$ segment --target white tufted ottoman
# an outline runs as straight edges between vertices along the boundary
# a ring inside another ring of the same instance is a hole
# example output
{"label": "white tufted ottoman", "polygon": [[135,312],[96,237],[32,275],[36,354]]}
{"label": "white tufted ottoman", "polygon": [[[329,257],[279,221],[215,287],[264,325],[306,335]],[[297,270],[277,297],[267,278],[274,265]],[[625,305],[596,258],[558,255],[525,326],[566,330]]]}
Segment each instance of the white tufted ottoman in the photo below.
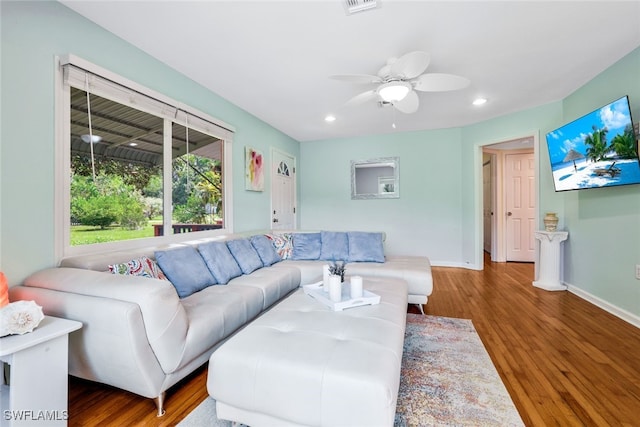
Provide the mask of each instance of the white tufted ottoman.
{"label": "white tufted ottoman", "polygon": [[364,277],[364,288],[381,296],[381,304],[352,308],[337,313],[307,295],[300,289],[242,330],[213,353],[210,359],[207,384],[208,392],[217,402],[217,417],[253,426],[393,426],[400,377],[407,304],[407,283],[401,279]]}

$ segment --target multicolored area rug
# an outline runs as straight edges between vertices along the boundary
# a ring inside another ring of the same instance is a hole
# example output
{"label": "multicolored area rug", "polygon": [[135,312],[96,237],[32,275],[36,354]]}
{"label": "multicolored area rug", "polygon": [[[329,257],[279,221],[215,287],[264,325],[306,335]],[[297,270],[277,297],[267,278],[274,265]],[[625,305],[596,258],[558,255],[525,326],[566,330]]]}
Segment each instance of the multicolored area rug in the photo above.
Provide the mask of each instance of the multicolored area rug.
{"label": "multicolored area rug", "polygon": [[470,320],[431,316],[408,314],[401,374],[401,381],[396,413],[396,426],[520,426],[524,425],[482,342]]}
{"label": "multicolored area rug", "polygon": [[[482,342],[470,320],[408,314],[399,393],[395,423],[397,427],[456,426],[520,426],[524,425]],[[229,427],[232,423],[217,419],[214,399],[208,398],[180,423],[177,427],[202,427],[206,426]]]}

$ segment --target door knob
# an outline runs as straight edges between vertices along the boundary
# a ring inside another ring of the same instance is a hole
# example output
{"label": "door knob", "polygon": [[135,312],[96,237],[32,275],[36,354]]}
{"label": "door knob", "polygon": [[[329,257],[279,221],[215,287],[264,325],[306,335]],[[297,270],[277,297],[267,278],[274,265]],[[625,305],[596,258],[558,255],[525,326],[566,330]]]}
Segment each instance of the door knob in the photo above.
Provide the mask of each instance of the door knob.
{"label": "door knob", "polygon": [[507,212],[507,216],[512,216],[512,212]]}
{"label": "door knob", "polygon": [[273,223],[277,223],[278,221],[277,217],[276,219],[275,217],[273,220]]}

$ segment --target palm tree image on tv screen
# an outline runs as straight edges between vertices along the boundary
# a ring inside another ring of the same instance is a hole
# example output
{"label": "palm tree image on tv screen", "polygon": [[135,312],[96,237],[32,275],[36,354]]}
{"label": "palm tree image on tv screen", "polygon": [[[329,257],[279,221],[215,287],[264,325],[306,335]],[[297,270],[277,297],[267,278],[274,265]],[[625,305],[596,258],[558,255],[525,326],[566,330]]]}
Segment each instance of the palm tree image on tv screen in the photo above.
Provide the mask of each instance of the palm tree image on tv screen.
{"label": "palm tree image on tv screen", "polygon": [[555,191],[562,191],[635,184],[640,184],[640,163],[638,155],[638,138],[634,131],[629,99],[626,95],[547,134],[546,137]]}

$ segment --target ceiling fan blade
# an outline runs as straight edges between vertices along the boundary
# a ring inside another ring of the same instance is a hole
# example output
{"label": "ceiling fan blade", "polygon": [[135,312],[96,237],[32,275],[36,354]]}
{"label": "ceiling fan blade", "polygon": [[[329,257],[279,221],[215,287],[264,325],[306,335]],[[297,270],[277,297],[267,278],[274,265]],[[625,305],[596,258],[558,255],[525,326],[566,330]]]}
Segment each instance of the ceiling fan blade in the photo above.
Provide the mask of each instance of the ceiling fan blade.
{"label": "ceiling fan blade", "polygon": [[350,74],[348,75],[333,75],[328,77],[332,79],[344,81],[352,83],[363,84],[369,84],[380,83],[383,81],[379,77],[371,75],[363,74]]}
{"label": "ceiling fan blade", "polygon": [[428,92],[449,91],[462,89],[466,87],[470,84],[470,80],[460,76],[450,74],[436,73],[421,74],[418,78],[412,81],[415,90]]}
{"label": "ceiling fan blade", "polygon": [[430,56],[428,53],[420,51],[414,51],[404,55],[390,65],[390,72],[391,76],[400,76],[405,79],[412,79],[423,73],[428,66],[430,61]]}
{"label": "ceiling fan blade", "polygon": [[359,94],[355,96],[345,103],[346,106],[352,106],[359,105],[375,98],[378,96],[376,90],[371,90]]}
{"label": "ceiling fan blade", "polygon": [[393,106],[400,111],[407,114],[413,113],[418,110],[419,104],[419,99],[417,93],[414,91],[410,91],[405,98],[400,101],[394,102]]}

